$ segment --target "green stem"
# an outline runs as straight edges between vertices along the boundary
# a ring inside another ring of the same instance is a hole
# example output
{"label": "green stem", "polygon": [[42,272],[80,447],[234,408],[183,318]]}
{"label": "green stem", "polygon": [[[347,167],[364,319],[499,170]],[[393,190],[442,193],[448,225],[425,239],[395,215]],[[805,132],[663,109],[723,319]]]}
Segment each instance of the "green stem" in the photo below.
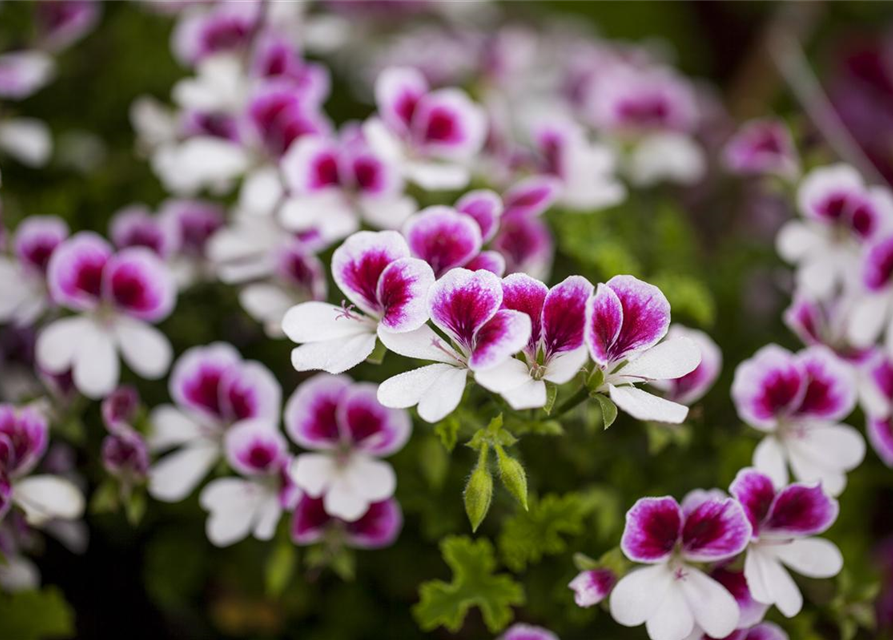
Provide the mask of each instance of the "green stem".
{"label": "green stem", "polygon": [[576,393],[561,404],[556,411],[552,414],[551,418],[556,419],[573,409],[586,400],[589,396],[589,390],[584,384]]}

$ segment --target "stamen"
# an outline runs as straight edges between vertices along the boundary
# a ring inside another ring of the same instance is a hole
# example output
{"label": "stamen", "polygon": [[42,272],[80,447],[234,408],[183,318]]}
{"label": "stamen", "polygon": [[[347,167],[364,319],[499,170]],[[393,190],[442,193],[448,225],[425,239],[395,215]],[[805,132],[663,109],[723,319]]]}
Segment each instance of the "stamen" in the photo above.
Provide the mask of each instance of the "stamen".
{"label": "stamen", "polygon": [[449,349],[442,344],[441,340],[435,337],[431,339],[431,345],[433,346],[454,360],[457,360],[456,355],[453,351]]}
{"label": "stamen", "polygon": [[337,314],[335,320],[339,319],[344,318],[351,320],[358,320],[359,318],[351,312],[355,309],[355,305],[349,304],[346,300],[342,300],[341,307],[342,311]]}

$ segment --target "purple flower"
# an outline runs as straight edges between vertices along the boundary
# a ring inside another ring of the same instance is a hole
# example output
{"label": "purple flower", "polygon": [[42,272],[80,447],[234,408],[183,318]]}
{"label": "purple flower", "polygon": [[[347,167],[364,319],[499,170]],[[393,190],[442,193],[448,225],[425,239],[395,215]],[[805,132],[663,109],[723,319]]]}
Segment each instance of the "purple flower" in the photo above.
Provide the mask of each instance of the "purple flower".
{"label": "purple flower", "polygon": [[754,465],[781,487],[788,482],[787,464],[801,482],[822,482],[824,489],[832,495],[840,495],[846,484],[846,472],[861,464],[865,450],[864,440],[854,428],[837,423],[852,411],[856,400],[855,379],[851,368],[823,346],[809,347],[796,355],[776,345],[768,345],[737,367],[732,388],[732,395],[739,415],[745,422],[768,434],[754,452]]}
{"label": "purple flower", "polygon": [[264,151],[275,159],[281,158],[295,141],[305,136],[329,133],[330,123],[314,104],[296,92],[290,83],[282,81],[269,81],[253,93],[248,110],[248,120]]}
{"label": "purple flower", "polygon": [[837,501],[825,494],[819,485],[792,484],[777,491],[771,478],[754,469],[745,469],[739,472],[729,490],[742,505],[753,530],[753,537],[748,548],[744,571],[751,594],[756,601],[769,605],[774,604],[788,618],[795,616],[802,607],[802,595],[784,567],[811,578],[825,578],[834,576],[842,569],[843,561],[840,552],[834,544],[826,540],[813,537],[826,531],[836,520],[838,512]]}
{"label": "purple flower", "polygon": [[591,607],[599,603],[607,597],[617,582],[617,575],[609,569],[597,569],[580,572],[568,585],[570,589],[574,591],[574,600],[577,605],[584,608]]}
{"label": "purple flower", "polygon": [[393,498],[371,503],[365,513],[357,519],[349,522],[331,515],[325,510],[323,498],[313,498],[304,493],[295,508],[291,527],[291,538],[296,545],[308,545],[316,543],[330,536],[337,540],[341,540],[348,546],[361,549],[375,549],[390,546],[399,535],[403,522],[402,512],[398,502]]}
{"label": "purple flower", "polygon": [[384,382],[379,388],[378,398],[384,406],[406,408],[417,405],[420,417],[429,422],[437,422],[455,409],[461,401],[468,373],[484,371],[498,366],[527,345],[531,332],[531,319],[526,313],[502,308],[503,290],[500,279],[493,273],[483,270],[474,272],[456,267],[430,287],[426,309],[434,325],[450,338],[448,342],[426,325],[407,333],[381,333],[380,338],[387,348],[407,357],[432,361],[436,363],[398,375]]}
{"label": "purple flower", "polygon": [[172,225],[164,218],[153,216],[148,207],[141,205],[132,205],[120,210],[113,215],[109,230],[109,236],[116,248],[120,250],[130,247],[143,247],[150,250],[161,258],[166,259],[178,250],[179,234],[180,229],[176,226]]}
{"label": "purple flower", "polygon": [[555,634],[548,630],[542,627],[534,626],[521,623],[518,623],[511,626],[500,638],[500,640],[559,640]]}
{"label": "purple flower", "polygon": [[333,254],[332,271],[335,282],[352,304],[339,307],[321,302],[305,302],[290,309],[283,320],[283,330],[291,340],[302,345],[292,351],[292,364],[299,371],[319,369],[333,373],[341,373],[355,366],[367,358],[374,349],[377,335],[406,333],[419,329],[428,319],[425,307],[425,298],[434,279],[431,267],[421,260],[410,257],[410,250],[402,236],[394,231],[370,232],[362,231],[351,236]]}
{"label": "purple flower", "polygon": [[[431,206],[409,218],[404,227],[403,233],[414,256],[423,260],[433,268],[435,277],[440,277],[453,268],[466,267],[480,255],[483,242],[481,226],[474,217],[447,206]],[[494,232],[496,226],[491,222]],[[482,212],[482,218],[488,214]]]}
{"label": "purple flower", "polygon": [[112,433],[104,438],[101,449],[103,466],[107,472],[124,482],[130,484],[144,481],[148,474],[150,461],[148,447],[142,436],[131,428],[125,426],[117,429]]}
{"label": "purple flower", "polygon": [[724,161],[730,171],[743,175],[776,175],[789,180],[796,178],[799,173],[799,161],[794,143],[789,129],[782,121],[767,119],[750,121],[742,126],[728,142],[724,150]]}
{"label": "purple flower", "polygon": [[101,402],[101,412],[105,426],[111,433],[123,428],[132,426],[133,420],[136,416],[140,405],[140,397],[136,387],[125,385],[117,388]]}
{"label": "purple flower", "polygon": [[667,333],[670,321],[670,306],[666,298],[658,288],[630,276],[616,276],[604,284],[599,284],[594,295],[587,301],[586,314],[585,340],[592,358],[605,378],[598,391],[608,394],[618,407],[638,419],[674,423],[680,423],[687,417],[688,407],[655,396],[635,386],[637,383],[680,378],[694,370],[700,362],[701,354],[697,344],[685,337],[677,337],[660,343]]}
{"label": "purple flower", "polygon": [[718,582],[690,563],[719,562],[734,557],[745,549],[751,537],[751,526],[741,506],[732,499],[707,498],[686,513],[672,497],[640,499],[627,514],[621,549],[630,560],[650,565],[633,571],[622,578],[612,591],[610,601],[611,614],[621,625],[633,627],[644,623],[652,640],[684,640],[695,629],[695,625],[715,637],[725,637],[737,628],[740,615],[735,598]]}
{"label": "purple flower", "polygon": [[167,337],[151,325],[169,316],[176,302],[176,288],[168,270],[155,254],[144,248],[131,248],[115,253],[105,240],[90,232],[81,232],[62,243],[53,253],[48,266],[48,286],[54,302],[79,314],[54,321],[39,335],[36,347],[37,362],[47,371],[56,374],[72,369],[75,385],[85,395],[92,398],[102,398],[113,390],[119,379],[118,351],[134,372],[145,378],[158,379],[168,370],[172,354]]}

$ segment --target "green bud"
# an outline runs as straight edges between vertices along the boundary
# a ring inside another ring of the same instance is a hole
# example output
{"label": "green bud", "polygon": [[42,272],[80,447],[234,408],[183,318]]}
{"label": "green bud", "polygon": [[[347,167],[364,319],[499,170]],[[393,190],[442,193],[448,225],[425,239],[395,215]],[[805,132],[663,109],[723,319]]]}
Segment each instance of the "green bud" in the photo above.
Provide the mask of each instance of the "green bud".
{"label": "green bud", "polygon": [[502,447],[497,445],[496,447],[500,476],[503,484],[509,491],[521,504],[525,510],[528,510],[526,474],[522,465],[515,459],[507,455]]}
{"label": "green bud", "polygon": [[473,530],[476,531],[488,512],[491,503],[493,491],[493,480],[488,467],[489,445],[483,444],[480,449],[478,462],[465,488],[464,497],[466,512]]}

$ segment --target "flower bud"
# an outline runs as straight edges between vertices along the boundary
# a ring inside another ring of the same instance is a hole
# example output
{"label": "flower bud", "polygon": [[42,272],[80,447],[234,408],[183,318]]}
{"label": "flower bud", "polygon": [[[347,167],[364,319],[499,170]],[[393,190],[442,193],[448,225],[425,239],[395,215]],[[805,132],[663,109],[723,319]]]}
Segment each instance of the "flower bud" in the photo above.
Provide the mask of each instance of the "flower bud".
{"label": "flower bud", "polygon": [[489,447],[485,444],[480,450],[478,463],[469,480],[464,493],[464,497],[466,512],[472,526],[473,531],[476,531],[488,512],[492,498],[493,490],[493,480],[487,465]]}
{"label": "flower bud", "polygon": [[526,473],[521,463],[506,454],[504,450],[500,445],[496,447],[500,475],[502,482],[512,495],[518,500],[525,510],[528,510]]}

